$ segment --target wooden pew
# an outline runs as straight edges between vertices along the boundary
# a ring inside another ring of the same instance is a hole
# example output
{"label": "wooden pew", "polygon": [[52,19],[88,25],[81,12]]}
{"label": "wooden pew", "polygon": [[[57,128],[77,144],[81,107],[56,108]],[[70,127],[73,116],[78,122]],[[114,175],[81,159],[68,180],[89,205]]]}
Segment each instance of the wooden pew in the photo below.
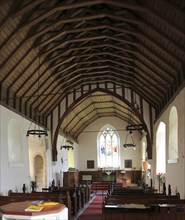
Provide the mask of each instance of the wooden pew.
{"label": "wooden pew", "polygon": [[61,188],[55,187],[43,188],[43,191],[48,192],[64,194],[67,192],[69,193],[69,195],[71,202],[71,209],[69,211],[71,218],[72,218],[77,215],[77,214],[80,210],[82,207],[82,198],[81,198],[82,196],[80,191],[81,189],[81,187],[75,187],[77,186],[71,187],[63,186],[65,187],[59,187]]}
{"label": "wooden pew", "polygon": [[110,188],[109,193],[112,195],[129,194],[135,194],[133,195],[138,194],[145,194],[146,191],[147,190],[142,187],[117,187],[111,186],[111,190]]}
{"label": "wooden pew", "polygon": [[21,193],[14,192],[10,189],[9,192],[8,196],[4,196],[4,198],[0,198],[0,205],[3,205],[12,202],[30,200],[42,200],[62,202],[63,203],[67,206],[68,210],[68,218],[70,219],[74,218],[90,199],[90,194],[91,192],[89,184],[84,186],[74,187],[59,187],[61,188],[56,187],[44,189],[43,192]]}
{"label": "wooden pew", "polygon": [[[185,219],[185,200],[179,199],[179,195],[169,196],[158,194],[149,195],[137,194],[136,195],[130,194],[131,195],[127,194],[123,195],[110,195],[106,197],[102,207],[103,219],[104,220],[122,219],[127,220],[181,220]],[[143,209],[136,209],[132,208],[132,209],[125,208],[125,204],[132,204],[130,205],[137,204],[143,205],[146,207]],[[124,208],[119,208],[122,207]]]}
{"label": "wooden pew", "polygon": [[104,206],[102,212],[103,220],[115,220],[113,219],[119,220],[123,220],[121,219],[128,220],[184,220],[185,218],[185,204],[175,204],[171,205],[167,204],[168,205],[162,206],[160,205],[154,209],[151,207],[144,209],[133,209],[135,208],[130,209],[118,208],[120,209],[114,208],[106,208]]}
{"label": "wooden pew", "polygon": [[60,187],[59,192],[62,193],[66,192],[67,190],[69,193],[69,194],[71,201],[71,207],[70,214],[72,218],[77,215],[78,209],[78,205],[77,192],[77,188],[75,187],[68,187],[64,186],[66,187]]}
{"label": "wooden pew", "polygon": [[77,189],[77,207],[78,211],[80,211],[82,207],[82,198],[81,189],[79,186]]}
{"label": "wooden pew", "polygon": [[137,200],[143,199],[148,201],[150,203],[152,203],[150,202],[156,199],[159,200],[163,201],[161,200],[178,200],[180,199],[179,195],[172,195],[170,196],[162,194],[152,194],[154,195],[146,194],[121,194],[119,195],[107,195],[105,198],[105,202],[107,201],[111,202],[115,201],[117,202],[119,200],[123,202],[129,201],[133,202]]}
{"label": "wooden pew", "polygon": [[153,196],[149,195],[137,195],[129,194],[127,195],[113,195],[105,197],[105,204],[131,204],[133,203],[138,204],[142,204],[147,206],[151,206],[152,204],[156,205],[154,204],[178,204],[176,203],[183,204],[185,201],[185,200],[180,200],[179,195],[174,195],[170,196],[158,194],[154,194]]}
{"label": "wooden pew", "polygon": [[35,200],[35,199],[39,200],[52,201],[56,201],[61,203],[62,202],[62,198],[65,198],[66,196],[67,195],[63,195],[56,193],[52,193],[40,192],[26,193],[18,192],[14,192],[11,190],[9,190],[8,195],[8,196],[20,198],[26,198],[24,199],[30,198],[31,200]]}
{"label": "wooden pew", "polygon": [[65,190],[69,190],[70,195],[72,204],[72,215],[73,217],[76,216],[81,209],[82,208],[90,201],[91,197],[90,198],[91,189],[89,185],[88,184],[77,187],[76,186],[72,187],[60,187],[60,189],[59,189],[61,193],[65,191]]}
{"label": "wooden pew", "polygon": [[1,194],[0,199],[0,206],[7,204],[11,202],[13,202],[18,201],[14,198],[12,198],[8,196],[2,196]]}
{"label": "wooden pew", "polygon": [[86,192],[84,187],[82,184],[81,189],[81,207],[83,208],[85,205],[85,199],[86,193],[84,192]]}
{"label": "wooden pew", "polygon": [[[115,186],[113,183],[109,188],[109,194],[115,194],[113,195],[120,194],[118,195],[123,194],[143,194],[141,193],[146,194],[154,194],[159,192],[157,192],[158,190],[152,187],[144,186],[146,185],[142,186],[135,186],[123,187]],[[166,194],[166,187],[164,183],[163,186],[163,192],[160,192],[160,194]]]}

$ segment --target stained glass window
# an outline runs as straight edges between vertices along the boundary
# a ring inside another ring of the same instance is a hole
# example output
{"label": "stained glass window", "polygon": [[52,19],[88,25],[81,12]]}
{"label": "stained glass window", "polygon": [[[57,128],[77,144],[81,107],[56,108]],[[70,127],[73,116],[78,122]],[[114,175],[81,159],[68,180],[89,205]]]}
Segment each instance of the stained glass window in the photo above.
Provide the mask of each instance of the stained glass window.
{"label": "stained glass window", "polygon": [[119,156],[120,155],[119,148],[119,138],[118,134],[115,129],[112,126],[108,125],[102,129],[101,130],[98,135],[98,167],[101,168],[118,168],[120,167],[120,163]]}

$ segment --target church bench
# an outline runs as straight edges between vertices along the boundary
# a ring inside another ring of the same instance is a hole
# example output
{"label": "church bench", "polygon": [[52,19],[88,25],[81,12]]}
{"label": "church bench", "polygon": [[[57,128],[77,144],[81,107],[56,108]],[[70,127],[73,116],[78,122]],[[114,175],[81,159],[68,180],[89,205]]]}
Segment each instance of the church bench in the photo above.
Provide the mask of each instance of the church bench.
{"label": "church bench", "polygon": [[8,196],[2,196],[1,194],[0,199],[0,206],[7,204],[11,202],[17,201],[14,199],[16,198],[12,198]]}
{"label": "church bench", "polygon": [[64,186],[66,187],[60,187],[59,190],[62,194],[63,193],[67,191],[68,191],[71,199],[71,216],[73,217],[77,215],[79,207],[81,206],[77,205],[79,204],[77,203],[81,201],[81,195],[79,195],[78,190],[78,188],[76,187],[68,187]]}
{"label": "church bench", "polygon": [[90,186],[86,184],[87,185],[83,185],[76,187],[78,186],[71,187],[63,186],[65,187],[60,187],[59,191],[62,193],[63,192],[67,190],[68,190],[71,198],[72,206],[71,214],[73,217],[77,215],[80,210],[90,201],[90,195],[91,189],[90,191]]}
{"label": "church bench", "polygon": [[64,199],[65,197],[65,195],[63,195],[55,193],[40,192],[26,193],[18,192],[14,192],[11,190],[9,190],[8,195],[8,196],[15,197],[20,197],[27,198],[27,197],[32,199],[33,197],[33,199],[37,198],[37,200],[43,200],[43,198],[48,201],[54,201],[61,202],[63,196]]}
{"label": "church bench", "polygon": [[66,191],[67,193],[68,191],[71,202],[71,209],[69,210],[70,214],[70,215],[73,219],[75,215],[76,216],[81,209],[81,208],[85,206],[85,204],[89,201],[90,197],[90,187],[85,185],[81,186],[78,186],[78,188],[75,184],[75,186],[71,186],[55,187],[43,188],[43,191],[46,193],[59,193],[63,195]]}
{"label": "church bench", "polygon": [[103,208],[102,213],[103,211],[102,218],[104,220],[129,220],[184,220],[185,218],[185,206],[182,206],[182,210],[180,211],[176,208],[180,205],[177,204],[176,205],[163,207],[157,210],[153,210],[149,208],[145,210],[146,209],[140,210],[142,209],[124,209],[118,208],[120,209],[112,208]]}
{"label": "church bench", "polygon": [[[179,195],[169,196],[161,195],[157,195],[155,194],[151,196],[152,195],[135,195],[129,194],[131,195],[112,195],[107,197],[102,205],[103,220],[111,220],[115,219],[117,220],[121,219],[128,220],[180,220],[185,219],[185,200],[179,198]],[[140,209],[131,209],[125,208],[125,203],[126,204],[132,204],[130,205],[136,204],[134,205],[140,204],[144,205],[148,208]],[[124,207],[124,208],[120,208],[120,207]]]}
{"label": "church bench", "polygon": [[15,202],[29,200],[39,200],[63,202],[68,208],[68,214],[69,219],[70,219],[74,218],[90,199],[90,187],[88,186],[82,186],[78,187],[63,187],[52,189],[48,192],[34,192],[30,193],[14,192],[10,189],[9,192],[8,196],[4,196],[4,198],[0,199],[0,205],[3,205],[11,202]]}
{"label": "church bench", "polygon": [[132,194],[128,194],[112,195],[108,195],[107,194],[106,199],[112,198],[127,199],[133,199],[131,198],[136,199],[136,198],[140,199],[145,198],[143,199],[147,198],[151,198],[149,199],[153,198],[166,199],[180,199],[179,194],[177,195],[167,195],[161,194],[155,193],[157,194],[134,194],[136,195]]}
{"label": "church bench", "polygon": [[144,194],[138,195],[139,194],[133,195],[134,194],[130,194],[126,195],[109,195],[106,197],[104,202],[107,204],[114,204],[137,203],[148,205],[153,204],[171,204],[179,202],[179,203],[183,203],[184,201],[185,200],[180,200],[179,195],[170,195],[172,196],[158,194],[148,195],[149,194],[143,195]]}
{"label": "church bench", "polygon": [[26,193],[17,192],[13,192],[10,190],[8,194],[11,198],[14,198],[18,200],[20,199],[20,200],[24,199],[25,200],[38,200],[51,201],[55,201],[61,203],[65,203],[65,204],[68,208],[69,204],[67,198],[68,197],[68,193],[66,191],[65,194],[55,193],[40,192]]}
{"label": "church bench", "polygon": [[133,195],[138,194],[145,194],[146,192],[144,188],[142,187],[114,187],[112,184],[109,190],[109,193],[112,195],[128,194],[135,194]]}

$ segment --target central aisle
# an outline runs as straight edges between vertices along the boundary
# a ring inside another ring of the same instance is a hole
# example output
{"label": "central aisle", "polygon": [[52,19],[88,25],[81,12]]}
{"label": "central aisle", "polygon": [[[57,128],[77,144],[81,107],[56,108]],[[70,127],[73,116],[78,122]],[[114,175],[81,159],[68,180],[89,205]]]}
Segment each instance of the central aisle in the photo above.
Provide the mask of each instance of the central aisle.
{"label": "central aisle", "polygon": [[104,200],[104,196],[106,195],[96,195],[87,208],[78,216],[76,220],[102,220],[102,201]]}

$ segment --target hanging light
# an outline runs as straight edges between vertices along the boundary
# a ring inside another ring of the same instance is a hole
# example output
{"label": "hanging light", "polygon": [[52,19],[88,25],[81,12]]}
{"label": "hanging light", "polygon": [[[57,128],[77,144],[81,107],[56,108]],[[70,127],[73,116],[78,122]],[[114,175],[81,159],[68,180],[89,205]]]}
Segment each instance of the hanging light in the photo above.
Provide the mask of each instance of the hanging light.
{"label": "hanging light", "polygon": [[[40,127],[40,126],[35,123],[31,122],[31,123],[27,131],[27,132],[26,136],[29,137],[29,135],[38,136],[40,138],[42,136],[48,137],[46,136],[48,136],[47,132],[48,131],[44,129]],[[39,61],[38,76],[38,90],[37,103],[37,107],[35,111],[35,121],[40,121],[40,117],[41,117],[38,107],[40,95],[40,90],[39,92],[40,88],[39,80],[40,76],[40,50],[39,53]],[[33,126],[31,125],[34,124]]]}
{"label": "hanging light", "polygon": [[144,130],[145,132],[146,126],[145,124],[133,124],[131,125],[127,125],[126,128],[127,131],[143,131]]}
{"label": "hanging light", "polygon": [[[132,136],[132,131],[128,131],[127,134],[125,141],[125,143],[123,145],[124,148],[126,149],[130,147],[134,149],[135,151],[136,149],[136,144],[134,143],[133,134]],[[128,138],[130,137],[131,142],[128,142]]]}
{"label": "hanging light", "polygon": [[[133,105],[131,109],[138,112],[140,111],[140,106],[137,102],[136,92],[137,88],[136,81],[136,74],[134,66],[134,62],[133,64],[133,100],[134,98],[133,103]],[[129,131],[142,131],[144,130],[145,132],[146,128],[146,125],[141,123],[135,124],[134,121],[133,123],[131,119],[132,111],[131,112],[130,119],[131,123],[130,123],[126,126],[126,130]]]}
{"label": "hanging light", "polygon": [[26,136],[29,137],[30,135],[37,136],[40,138],[42,136],[43,136],[47,137],[48,135],[47,131],[43,129],[38,125],[36,124],[35,122],[34,127],[35,128],[31,129],[33,123],[31,121],[31,123],[28,130],[27,129],[27,133]]}
{"label": "hanging light", "polygon": [[73,150],[74,149],[73,144],[74,144],[71,140],[67,139],[66,140],[64,144],[64,145],[61,146],[60,149],[64,149],[63,148],[68,150],[71,149]]}
{"label": "hanging light", "polygon": [[64,145],[60,147],[60,149],[64,149],[63,148],[68,150],[71,149],[73,150],[74,149],[73,146],[68,145]]}

